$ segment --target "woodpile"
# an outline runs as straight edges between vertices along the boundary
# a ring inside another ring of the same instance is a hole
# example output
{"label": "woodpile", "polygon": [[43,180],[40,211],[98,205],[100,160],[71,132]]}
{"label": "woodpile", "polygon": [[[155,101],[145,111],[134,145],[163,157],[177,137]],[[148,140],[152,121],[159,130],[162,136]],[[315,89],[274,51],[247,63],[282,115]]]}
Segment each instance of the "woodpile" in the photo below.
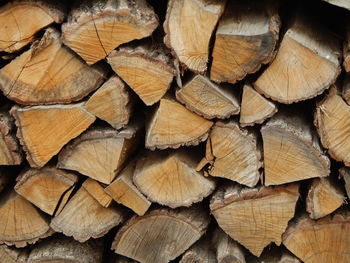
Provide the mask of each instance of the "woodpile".
{"label": "woodpile", "polygon": [[277,0],[86,0],[64,1],[42,0],[0,0],[0,263],[43,263],[47,262],[82,263],[230,263],[345,263],[350,261],[350,68],[350,5],[348,0],[316,0],[293,3]]}

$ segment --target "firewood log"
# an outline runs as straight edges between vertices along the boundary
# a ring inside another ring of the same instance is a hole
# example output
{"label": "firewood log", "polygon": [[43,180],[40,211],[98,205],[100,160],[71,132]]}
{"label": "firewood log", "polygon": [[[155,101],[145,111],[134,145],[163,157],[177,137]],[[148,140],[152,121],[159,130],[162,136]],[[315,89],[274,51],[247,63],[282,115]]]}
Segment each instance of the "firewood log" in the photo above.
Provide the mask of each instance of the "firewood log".
{"label": "firewood log", "polygon": [[242,79],[248,74],[256,72],[262,64],[268,64],[274,56],[274,52],[279,33],[280,21],[277,11],[277,1],[263,0],[265,1],[229,1],[225,10],[224,14],[220,20],[216,34],[213,52],[213,60],[210,73],[210,78],[215,81],[220,82],[227,82],[234,83]]}
{"label": "firewood log", "polygon": [[288,104],[312,98],[325,91],[330,85],[334,83],[340,72],[340,64],[339,60],[340,52],[340,45],[335,37],[317,22],[313,20],[308,16],[300,14],[296,16],[294,20],[289,27],[284,36],[276,57],[271,64],[258,78],[254,84],[255,88],[266,96],[271,98],[279,102]]}
{"label": "firewood log", "polygon": [[200,75],[195,75],[189,82],[176,92],[176,98],[182,103],[190,110],[205,118],[210,119],[217,118],[224,119],[239,113],[240,109],[239,103],[237,97],[233,92],[231,87],[227,87],[219,86],[212,82],[207,78],[207,77]]}
{"label": "firewood log", "polygon": [[8,98],[21,104],[30,105],[44,104],[67,103],[79,100],[98,87],[104,79],[106,72],[101,66],[89,67],[85,64],[83,60],[62,44],[60,38],[60,34],[55,28],[50,28],[46,30],[42,39],[34,42],[29,50],[23,53],[0,70],[0,88]]}
{"label": "firewood log", "polygon": [[204,0],[169,0],[166,15],[166,19],[163,26],[166,34],[164,38],[164,43],[170,48],[171,48],[174,55],[185,67],[195,72],[201,73],[206,72],[209,53],[209,42],[216,25],[225,8],[226,0],[216,0],[212,1]]}
{"label": "firewood log", "polygon": [[18,1],[12,1],[0,7],[0,24],[3,25],[0,29],[0,52],[4,51],[7,52],[14,52],[20,49],[34,40],[36,39],[35,34],[43,28],[54,23],[61,23],[65,16],[64,6],[58,1],[38,0],[22,0]]}
{"label": "firewood log", "polygon": [[133,180],[135,184],[141,192],[147,196],[150,201],[154,202],[174,208],[182,206],[191,206],[192,204],[200,201],[207,196],[212,193],[215,187],[215,182],[210,178],[204,177],[202,173],[195,170],[197,164],[199,160],[194,153],[182,150],[168,152],[160,151],[153,152],[149,151],[144,154],[144,156],[138,158]]}
{"label": "firewood log", "polygon": [[154,210],[142,216],[134,216],[119,230],[112,244],[112,249],[117,253],[136,260],[142,263],[166,263],[176,258],[184,252],[203,235],[207,228],[209,223],[209,218],[206,212],[200,207],[197,206],[189,208],[184,208],[172,210],[163,208]]}
{"label": "firewood log", "polygon": [[330,163],[328,157],[324,155],[316,134],[313,128],[302,116],[302,114],[297,112],[292,113],[284,111],[280,111],[263,126],[261,130],[263,139],[264,157],[264,163],[265,185],[275,185],[302,180],[315,177],[326,177],[330,172]]}
{"label": "firewood log", "polygon": [[12,116],[16,119],[17,135],[26,153],[27,160],[32,167],[42,167],[55,155],[60,151],[62,147],[72,139],[76,137],[90,126],[96,118],[85,110],[82,103],[77,104],[63,105],[39,106],[27,107],[21,108],[15,105],[11,110]]}
{"label": "firewood log", "polygon": [[251,187],[255,186],[260,178],[260,174],[259,170],[262,165],[260,160],[261,154],[257,139],[257,134],[253,132],[243,129],[242,130],[234,120],[226,123],[221,122],[217,122],[211,131],[206,146],[206,152],[205,156],[197,166],[197,170],[201,170],[204,165],[210,164],[208,171],[211,176],[226,178]]}
{"label": "firewood log", "polygon": [[90,178],[87,178],[82,185],[89,194],[93,197],[104,207],[109,207],[112,203],[112,198],[104,191],[104,187],[98,182]]}
{"label": "firewood log", "polygon": [[350,168],[346,167],[343,167],[339,169],[339,173],[340,175],[344,180],[345,184],[345,188],[348,198],[350,198]]}
{"label": "firewood log", "polygon": [[112,68],[134,91],[142,100],[148,106],[152,105],[160,100],[169,88],[176,72],[171,58],[163,46],[152,44],[148,42],[143,42],[137,46],[133,45],[120,47],[119,49],[111,52],[107,59]]}
{"label": "firewood log", "polygon": [[344,8],[348,10],[350,10],[350,3],[346,0],[322,0],[330,4],[340,7]]}
{"label": "firewood log", "polygon": [[73,8],[68,17],[68,21],[62,25],[62,30],[63,34],[62,38],[63,42],[77,53],[90,65],[106,57],[110,52],[121,44],[137,39],[145,38],[150,35],[158,25],[158,18],[153,9],[145,0],[127,1],[129,0],[99,0],[94,2],[85,1],[81,1]]}
{"label": "firewood log", "polygon": [[216,192],[211,200],[210,207],[211,211],[219,225],[229,236],[240,243],[252,252],[255,256],[259,256],[265,247],[272,242],[280,245],[281,241],[281,237],[287,226],[288,222],[294,215],[296,203],[299,197],[299,186],[295,184],[284,187],[280,186],[276,187],[242,188],[237,185],[227,185]]}
{"label": "firewood log", "polygon": [[206,237],[202,238],[189,248],[183,255],[179,263],[197,263],[195,262],[204,263],[217,263],[214,250],[212,248],[210,242],[207,237],[205,238]]}
{"label": "firewood log", "polygon": [[54,167],[45,167],[40,169],[30,169],[24,172],[19,176],[17,178],[17,183],[15,187],[16,192],[36,206],[46,213],[53,215],[56,210],[60,207],[63,207],[67,201],[78,179],[76,175],[58,169]]}

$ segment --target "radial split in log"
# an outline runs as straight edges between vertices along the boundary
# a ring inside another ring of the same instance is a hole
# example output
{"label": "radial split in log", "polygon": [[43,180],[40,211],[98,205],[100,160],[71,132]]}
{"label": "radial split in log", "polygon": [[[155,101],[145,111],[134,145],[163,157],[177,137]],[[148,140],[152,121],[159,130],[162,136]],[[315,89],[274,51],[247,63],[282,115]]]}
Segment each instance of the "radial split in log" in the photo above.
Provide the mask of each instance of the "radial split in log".
{"label": "radial split in log", "polygon": [[347,0],[322,0],[330,4],[340,7],[350,10],[350,2]]}
{"label": "radial split in log", "polygon": [[341,175],[345,182],[345,188],[348,198],[350,198],[350,168],[346,167],[343,167],[339,169],[339,174]]}
{"label": "radial split in log", "polygon": [[90,3],[86,1],[82,1],[73,8],[68,18],[68,22],[62,25],[62,30],[63,34],[62,38],[64,43],[71,48],[83,58],[90,65],[106,57],[110,52],[121,44],[137,39],[148,37],[158,25],[158,19],[151,6],[144,0],[138,0],[134,1],[122,0],[117,1],[113,0],[98,0]]}
{"label": "radial split in log", "polygon": [[175,69],[169,56],[164,47],[157,45],[152,45],[148,42],[144,42],[137,46],[133,45],[121,47],[117,50],[112,52],[108,57],[108,62],[112,68],[134,91],[143,101],[148,106],[157,102],[161,99],[168,89],[175,75]]}
{"label": "radial split in log", "polygon": [[196,205],[195,207],[178,209],[173,210],[167,209],[157,209],[152,211],[141,217],[135,216],[124,225],[118,232],[112,245],[112,249],[117,253],[131,258],[144,263],[166,263],[174,259],[183,253],[195,242],[203,235],[207,228],[209,223],[209,218],[205,211]]}
{"label": "radial split in log", "polygon": [[196,145],[207,138],[209,130],[213,124],[213,123],[193,113],[180,104],[171,99],[165,98],[160,101],[159,106],[148,124],[145,142],[147,148],[154,150],[155,149],[176,148],[183,146]]}
{"label": "radial split in log", "polygon": [[79,103],[80,104],[39,106],[20,108],[16,106],[12,108],[10,113],[15,117],[17,128],[17,135],[26,152],[28,162],[33,167],[42,167],[55,155],[60,151],[62,147],[72,139],[76,137],[90,126],[94,122],[95,117],[89,113],[83,108],[83,104]]}
{"label": "radial split in log", "polygon": [[200,75],[195,75],[189,82],[176,92],[176,97],[181,103],[185,104],[187,108],[196,113],[208,119],[218,118],[223,119],[239,113],[240,109],[239,104],[237,97],[233,94],[232,87],[227,87],[219,86],[211,82],[207,77]]}
{"label": "radial split in log", "polygon": [[110,206],[112,202],[112,198],[104,191],[104,187],[98,182],[90,178],[87,178],[82,185],[89,194],[97,200],[100,204],[101,205],[105,207],[109,207]]}
{"label": "radial split in log", "polygon": [[276,57],[268,68],[262,74],[253,85],[258,91],[275,100],[287,104],[312,98],[320,94],[330,86],[336,79],[340,72],[340,64],[339,60],[340,52],[340,46],[336,38],[317,23],[310,18],[306,19],[306,16],[298,15],[285,34]]}
{"label": "radial split in log", "polygon": [[217,263],[214,251],[211,246],[210,242],[207,237],[203,237],[205,238],[202,238],[189,248],[183,255],[179,263]]}
{"label": "radial split in log", "polygon": [[257,189],[243,188],[236,185],[232,186],[228,185],[218,191],[213,197],[210,204],[211,211],[219,225],[228,235],[239,242],[248,249],[256,256],[260,255],[265,247],[272,242],[280,245],[281,241],[281,237],[287,226],[289,221],[294,215],[296,203],[299,197],[298,185],[290,185],[286,187],[279,186],[274,188],[270,187],[262,187]]}
{"label": "radial split in log", "polygon": [[275,185],[307,179],[315,177],[326,177],[330,172],[330,162],[327,156],[323,154],[322,150],[315,131],[300,114],[296,113],[279,112],[261,128],[263,140],[264,156],[264,165],[265,185]]}
{"label": "radial split in log", "polygon": [[166,19],[163,26],[166,34],[164,42],[168,47],[172,49],[174,54],[182,64],[191,70],[197,72],[205,72],[207,68],[210,38],[219,19],[224,10],[226,0],[169,0],[166,15]]}
{"label": "radial split in log", "polygon": [[190,206],[192,204],[200,201],[211,193],[215,187],[215,182],[210,178],[203,177],[203,173],[195,171],[196,164],[198,163],[195,153],[187,152],[183,150],[178,150],[165,153],[157,151],[158,152],[148,152],[138,159],[134,175],[134,182],[141,192],[145,194],[151,201],[174,208],[182,206]]}
{"label": "radial split in log", "polygon": [[223,16],[220,20],[216,34],[215,42],[212,56],[213,60],[211,68],[210,77],[213,81],[234,83],[242,79],[248,74],[256,72],[262,64],[266,64],[270,62],[274,55],[275,46],[278,39],[280,24],[280,20],[277,11],[276,1],[265,0],[263,1],[229,1]]}
{"label": "radial split in log", "polygon": [[102,82],[107,72],[101,66],[90,67],[80,58],[69,49],[63,45],[60,39],[60,34],[56,29],[50,28],[45,31],[45,33],[41,40],[33,43],[30,49],[19,56],[0,70],[0,87],[6,96],[15,101],[21,104],[29,105],[42,104],[68,103],[74,101],[79,100],[98,87]]}

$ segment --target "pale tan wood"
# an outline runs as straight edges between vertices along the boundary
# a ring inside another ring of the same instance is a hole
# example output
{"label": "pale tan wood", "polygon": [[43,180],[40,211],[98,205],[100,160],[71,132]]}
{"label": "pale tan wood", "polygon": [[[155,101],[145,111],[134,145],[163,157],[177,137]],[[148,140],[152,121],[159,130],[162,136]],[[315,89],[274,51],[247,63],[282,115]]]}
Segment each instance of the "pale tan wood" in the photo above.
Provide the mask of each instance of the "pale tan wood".
{"label": "pale tan wood", "polygon": [[259,256],[267,245],[273,242],[277,245],[281,245],[281,237],[286,228],[290,219],[294,216],[296,203],[299,197],[299,186],[294,184],[284,187],[280,186],[276,187],[242,188],[237,185],[227,185],[219,190],[213,197],[210,204],[211,211],[219,225],[229,236],[240,243],[252,252],[255,256]]}
{"label": "pale tan wood", "polygon": [[83,242],[91,238],[97,238],[106,234],[109,230],[122,222],[125,216],[125,211],[118,207],[114,207],[106,208],[104,207],[82,187],[81,187],[69,201],[60,213],[53,218],[50,225],[55,231],[60,232],[67,236],[71,236],[78,241]]}
{"label": "pale tan wood", "polygon": [[133,182],[134,171],[136,166],[136,161],[132,160],[118,175],[116,179],[108,186],[104,190],[107,194],[111,196],[115,201],[131,209],[137,214],[141,216],[144,215],[151,205],[151,203],[136,187]]}
{"label": "pale tan wood", "polygon": [[217,118],[224,119],[239,113],[240,109],[239,103],[237,97],[233,92],[231,87],[224,87],[222,84],[220,87],[212,82],[206,77],[201,75],[200,75],[196,75],[180,89],[176,91],[176,98],[182,103],[190,110],[194,112],[199,115],[209,119]]}
{"label": "pale tan wood", "polygon": [[197,206],[186,208],[172,210],[168,209],[156,209],[140,217],[136,216],[132,217],[118,232],[112,244],[112,249],[117,253],[136,260],[142,263],[166,263],[182,254],[184,252],[203,235],[207,228],[209,223],[209,218],[205,211]]}
{"label": "pale tan wood", "polygon": [[276,104],[270,101],[261,95],[254,89],[249,84],[245,84],[243,88],[243,93],[241,103],[240,124],[242,127],[247,126],[251,126],[262,123],[267,119],[273,116],[277,112],[277,108]]}
{"label": "pale tan wood", "polygon": [[10,114],[16,118],[17,135],[26,153],[27,160],[32,167],[42,167],[55,155],[60,151],[62,147],[72,139],[76,137],[90,126],[96,118],[85,110],[82,103],[77,104],[42,106],[37,106],[21,108],[17,106],[12,107]]}
{"label": "pale tan wood", "polygon": [[237,122],[233,121],[227,122],[217,122],[211,130],[206,146],[206,153],[204,157],[197,167],[197,170],[201,170],[204,165],[209,164],[208,173],[212,176],[226,178],[251,187],[255,186],[260,178],[260,174],[259,170],[262,166],[261,160],[261,147],[258,145],[257,134],[255,133],[239,127]]}
{"label": "pale tan wood", "polygon": [[164,38],[164,42],[168,47],[172,49],[173,53],[184,66],[195,72],[205,72],[207,69],[207,65],[209,53],[209,44],[211,36],[220,17],[224,10],[226,0],[169,0],[166,15],[166,19],[163,26],[166,34]]}
{"label": "pale tan wood", "polygon": [[197,172],[195,169],[199,159],[194,152],[190,152],[183,150],[177,150],[168,152],[158,151],[153,152],[149,151],[142,156],[138,158],[133,180],[135,184],[141,192],[147,196],[150,201],[154,202],[174,208],[182,206],[190,206],[194,203],[199,202],[213,192],[215,188],[215,181],[210,178],[203,177],[203,172]]}
{"label": "pale tan wood", "polygon": [[213,124],[213,123],[193,113],[180,104],[169,98],[164,98],[160,100],[160,106],[157,108],[148,124],[146,132],[145,147],[153,150],[155,149],[176,148],[183,146],[197,145],[202,141],[206,140],[209,130]]}
{"label": "pale tan wood", "polygon": [[145,0],[138,0],[134,1],[122,0],[117,1],[113,0],[99,0],[90,3],[81,1],[74,7],[68,17],[68,21],[62,25],[62,30],[63,34],[62,38],[63,42],[77,53],[90,65],[104,58],[115,48],[124,43],[137,39],[145,38],[150,35],[158,25],[158,18],[153,9]]}
{"label": "pale tan wood", "polygon": [[330,172],[330,162],[327,156],[324,154],[315,131],[311,124],[304,119],[302,113],[296,112],[291,113],[285,111],[281,111],[273,117],[262,127],[261,131],[263,139],[264,157],[264,165],[265,185],[275,185],[302,180],[315,177],[326,177]]}
{"label": "pale tan wood", "polygon": [[97,200],[100,204],[101,205],[105,207],[109,207],[113,201],[111,197],[104,191],[104,187],[98,182],[90,178],[87,178],[82,185],[89,194]]}
{"label": "pale tan wood", "polygon": [[56,210],[60,205],[64,206],[66,204],[61,202],[66,200],[60,199],[74,187],[79,178],[75,175],[58,169],[54,167],[45,167],[40,169],[30,169],[24,172],[16,178],[17,182],[14,189],[16,190],[16,192],[36,206],[46,213],[53,215]]}
{"label": "pale tan wood", "polygon": [[345,188],[348,198],[350,198],[350,168],[346,167],[343,167],[339,169],[339,173],[340,175],[344,180],[345,184]]}
{"label": "pale tan wood", "polygon": [[350,2],[346,0],[322,0],[330,4],[340,7],[344,8],[348,10],[350,10]]}
{"label": "pale tan wood", "polygon": [[116,50],[111,52],[107,59],[112,68],[134,91],[142,100],[148,106],[152,105],[160,100],[164,95],[170,86],[176,72],[171,58],[165,48],[159,44],[152,44],[148,42],[143,42],[137,46],[131,45],[123,46]]}
{"label": "pale tan wood", "polygon": [[213,250],[209,241],[207,237],[203,237],[188,249],[183,255],[179,263],[217,263],[214,250]]}
{"label": "pale tan wood", "polygon": [[6,245],[0,245],[0,263],[26,263],[28,258],[29,252],[27,248],[20,248],[10,247]]}
{"label": "pale tan wood", "polygon": [[210,73],[210,78],[215,81],[220,82],[227,82],[234,83],[242,79],[248,74],[256,72],[262,64],[267,64],[273,59],[275,47],[277,42],[280,26],[280,19],[277,10],[278,5],[276,1],[265,0],[256,2],[247,1],[228,1],[224,14],[220,20],[217,28],[212,56],[213,60]]}
{"label": "pale tan wood", "polygon": [[107,71],[100,66],[90,67],[80,58],[68,48],[61,43],[59,31],[53,28],[48,28],[41,39],[33,43],[28,51],[23,53],[0,70],[0,88],[8,98],[21,104],[30,105],[45,104],[68,103],[79,100],[100,86],[104,79]]}

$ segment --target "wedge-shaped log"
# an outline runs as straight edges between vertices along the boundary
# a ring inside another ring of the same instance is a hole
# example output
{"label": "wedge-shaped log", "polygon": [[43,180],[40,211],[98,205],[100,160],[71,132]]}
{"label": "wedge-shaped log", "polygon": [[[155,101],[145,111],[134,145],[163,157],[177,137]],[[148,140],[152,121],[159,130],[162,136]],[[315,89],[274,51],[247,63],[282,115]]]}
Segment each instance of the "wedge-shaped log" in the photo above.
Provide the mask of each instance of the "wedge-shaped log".
{"label": "wedge-shaped log", "polygon": [[212,1],[204,0],[169,0],[166,15],[166,19],[163,26],[166,34],[164,38],[164,42],[168,47],[172,49],[174,54],[182,64],[186,67],[195,72],[205,72],[207,69],[207,65],[209,53],[209,44],[211,36],[220,17],[224,10],[226,0],[216,0]]}
{"label": "wedge-shaped log", "polygon": [[215,81],[220,82],[227,82],[234,83],[242,79],[248,74],[256,72],[262,64],[266,64],[270,62],[274,55],[275,46],[278,39],[280,24],[280,20],[277,11],[276,1],[266,0],[256,2],[251,0],[247,1],[228,1],[224,14],[220,20],[216,34],[213,52],[213,60],[210,73],[210,78]]}
{"label": "wedge-shaped log", "polygon": [[158,19],[151,6],[144,0],[129,1],[127,0],[100,0],[89,3],[85,1],[80,1],[72,10],[68,17],[68,21],[62,25],[63,37],[62,35],[63,42],[77,53],[90,65],[104,58],[114,49],[122,44],[137,39],[148,37],[158,25]]}
{"label": "wedge-shaped log", "polygon": [[110,206],[112,202],[112,198],[104,191],[104,187],[98,182],[90,178],[87,178],[82,185],[89,194],[93,197],[104,207],[108,207]]}
{"label": "wedge-shaped log", "polygon": [[265,185],[275,185],[307,179],[315,177],[326,177],[330,172],[330,163],[328,157],[324,155],[316,133],[309,123],[303,118],[301,114],[282,111],[277,114],[272,118],[262,127],[261,131],[263,139],[264,157],[264,165]]}
{"label": "wedge-shaped log", "polygon": [[142,263],[166,263],[174,259],[183,253],[205,233],[209,223],[209,217],[201,207],[195,206],[194,207],[171,210],[169,209],[156,209],[140,217],[136,215],[128,221],[118,232],[112,245],[112,249],[117,253],[136,260]]}
{"label": "wedge-shaped log", "polygon": [[236,185],[228,185],[218,190],[211,200],[210,207],[211,211],[219,225],[229,236],[240,243],[252,252],[255,256],[259,256],[267,245],[273,242],[277,245],[281,244],[281,236],[286,229],[289,221],[294,215],[296,203],[299,197],[298,185],[293,184],[286,187],[279,186],[277,187],[261,187],[256,189],[246,188],[242,188]]}
{"label": "wedge-shaped log", "polygon": [[183,150],[178,150],[169,152],[159,151],[154,152],[148,151],[142,157],[138,158],[136,168],[134,174],[134,182],[141,192],[145,194],[151,201],[174,208],[182,206],[191,206],[191,204],[198,202],[210,194],[211,194],[215,187],[215,182],[210,178],[204,177],[202,172],[197,172],[195,169],[199,160],[193,152],[187,152]]}
{"label": "wedge-shaped log", "polygon": [[196,262],[205,263],[217,263],[214,250],[212,249],[208,236],[202,238],[189,248],[183,255],[179,263],[192,263]]}
{"label": "wedge-shaped log", "polygon": [[63,45],[60,39],[60,34],[56,29],[48,28],[41,40],[34,42],[29,50],[23,53],[0,70],[0,88],[7,97],[21,104],[30,105],[44,104],[67,103],[79,100],[98,87],[103,82],[106,72],[101,66],[92,67],[88,67],[85,62],[70,50],[70,49]]}

